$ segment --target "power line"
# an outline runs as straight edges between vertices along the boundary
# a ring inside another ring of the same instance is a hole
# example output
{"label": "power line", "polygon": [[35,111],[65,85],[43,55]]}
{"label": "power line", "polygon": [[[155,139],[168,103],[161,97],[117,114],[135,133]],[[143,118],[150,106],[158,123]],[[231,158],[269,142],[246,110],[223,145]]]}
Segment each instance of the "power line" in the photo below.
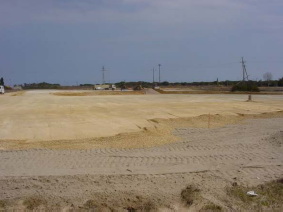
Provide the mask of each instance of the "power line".
{"label": "power line", "polygon": [[194,66],[186,67],[189,68],[219,68],[221,66],[229,65],[234,64],[238,64],[238,62],[230,62],[226,63],[212,64],[211,65],[207,64],[208,65],[204,64],[197,64]]}
{"label": "power line", "polygon": [[249,63],[283,63],[283,59],[281,62],[280,60],[274,61],[262,61],[252,60],[250,61],[249,59]]}
{"label": "power line", "polygon": [[155,81],[155,69],[153,67],[153,85]]}

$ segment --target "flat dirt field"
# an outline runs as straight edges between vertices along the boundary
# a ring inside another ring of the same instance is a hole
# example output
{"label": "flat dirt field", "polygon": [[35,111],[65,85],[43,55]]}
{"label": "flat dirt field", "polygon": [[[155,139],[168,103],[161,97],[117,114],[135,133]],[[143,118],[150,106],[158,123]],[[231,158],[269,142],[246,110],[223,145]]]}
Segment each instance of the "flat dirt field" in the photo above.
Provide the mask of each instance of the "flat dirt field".
{"label": "flat dirt field", "polygon": [[[112,96],[110,92],[85,91],[32,90],[0,95],[0,210],[97,211],[218,211],[283,210],[283,95],[253,95],[253,101],[247,101],[249,95],[204,95],[194,95],[154,94],[146,94],[138,92],[116,93]],[[245,193],[251,189],[259,195],[251,198]]]}

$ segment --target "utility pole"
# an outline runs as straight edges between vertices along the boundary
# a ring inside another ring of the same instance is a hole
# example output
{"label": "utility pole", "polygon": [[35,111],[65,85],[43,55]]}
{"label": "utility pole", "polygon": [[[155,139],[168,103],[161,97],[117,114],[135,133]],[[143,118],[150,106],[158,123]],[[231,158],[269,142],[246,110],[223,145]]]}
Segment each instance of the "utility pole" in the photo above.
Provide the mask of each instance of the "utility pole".
{"label": "utility pole", "polygon": [[248,75],[246,69],[246,65],[245,64],[246,60],[245,62],[243,57],[242,56],[242,61],[241,61],[243,73],[243,81],[247,80],[248,82]]}
{"label": "utility pole", "polygon": [[160,70],[161,64],[158,64],[159,68],[159,85],[161,82]]}
{"label": "utility pole", "polygon": [[155,69],[153,67],[153,85],[154,87],[155,79]]}
{"label": "utility pole", "polygon": [[105,84],[105,71],[106,71],[103,65],[102,70],[102,84]]}

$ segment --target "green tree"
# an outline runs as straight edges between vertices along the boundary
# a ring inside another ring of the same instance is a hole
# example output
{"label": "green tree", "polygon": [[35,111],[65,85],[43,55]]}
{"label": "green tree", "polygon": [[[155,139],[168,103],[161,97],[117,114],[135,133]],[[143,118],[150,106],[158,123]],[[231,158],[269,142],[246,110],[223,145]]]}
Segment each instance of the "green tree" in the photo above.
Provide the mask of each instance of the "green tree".
{"label": "green tree", "polygon": [[124,81],[120,81],[122,82],[116,83],[116,86],[120,88],[122,90],[126,88],[126,82]]}
{"label": "green tree", "polygon": [[3,85],[4,87],[4,80],[2,76],[0,80],[0,85]]}
{"label": "green tree", "polygon": [[160,83],[162,84],[160,85],[165,86],[169,86],[169,82],[167,81],[165,81]]}
{"label": "green tree", "polygon": [[278,82],[278,86],[283,86],[283,77],[279,79]]}

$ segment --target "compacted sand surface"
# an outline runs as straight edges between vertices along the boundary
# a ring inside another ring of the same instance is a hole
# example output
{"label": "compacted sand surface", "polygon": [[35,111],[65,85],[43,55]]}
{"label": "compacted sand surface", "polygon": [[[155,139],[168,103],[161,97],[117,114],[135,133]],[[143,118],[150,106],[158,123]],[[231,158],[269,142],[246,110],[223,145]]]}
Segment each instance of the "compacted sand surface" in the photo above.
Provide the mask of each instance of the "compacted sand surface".
{"label": "compacted sand surface", "polygon": [[195,117],[205,114],[236,115],[239,113],[244,114],[257,114],[267,112],[273,112],[283,110],[283,96],[263,96],[257,95],[253,97],[254,102],[247,102],[247,95],[143,95],[83,96],[57,96],[53,94],[59,91],[49,90],[35,90],[4,95],[0,96],[0,140],[19,142],[48,141],[82,139],[113,136],[122,133],[139,132],[145,128],[150,128],[154,127],[153,123],[148,120],[159,118],[164,119],[174,118]]}
{"label": "compacted sand surface", "polygon": [[[0,173],[0,210],[20,210],[31,209],[57,211],[170,211],[198,211],[208,204],[212,207],[225,210],[244,210],[226,193],[227,188],[235,185],[246,186],[255,186],[283,177],[283,131],[282,96],[257,96],[254,102],[245,102],[246,96],[238,95],[220,95],[188,96],[158,95],[154,98],[144,95],[140,96],[90,97],[60,97],[48,94],[53,91],[43,92],[33,91],[14,96],[1,97],[1,107],[6,111],[1,113],[1,128]],[[80,129],[86,126],[91,133],[82,130],[82,136],[76,140],[70,129],[76,125]],[[192,199],[184,201],[184,190],[192,192],[191,185],[199,195],[190,194]],[[99,138],[98,123],[102,125],[104,138]],[[117,123],[112,118],[125,125],[115,132]],[[50,132],[41,134],[44,139],[40,139],[37,130]],[[53,124],[57,121],[62,127],[56,130]],[[24,120],[28,121],[27,128],[23,129]],[[46,127],[41,130],[40,126],[46,122]],[[134,126],[138,125],[137,129],[131,129],[130,124]],[[74,110],[63,111],[69,107]],[[103,111],[111,106],[111,110]],[[94,117],[100,121],[94,122]],[[7,101],[2,104],[4,97]],[[56,133],[63,131],[60,136]],[[114,132],[107,132],[113,128]],[[21,132],[16,131],[17,126]],[[56,140],[52,140],[52,134]]]}

